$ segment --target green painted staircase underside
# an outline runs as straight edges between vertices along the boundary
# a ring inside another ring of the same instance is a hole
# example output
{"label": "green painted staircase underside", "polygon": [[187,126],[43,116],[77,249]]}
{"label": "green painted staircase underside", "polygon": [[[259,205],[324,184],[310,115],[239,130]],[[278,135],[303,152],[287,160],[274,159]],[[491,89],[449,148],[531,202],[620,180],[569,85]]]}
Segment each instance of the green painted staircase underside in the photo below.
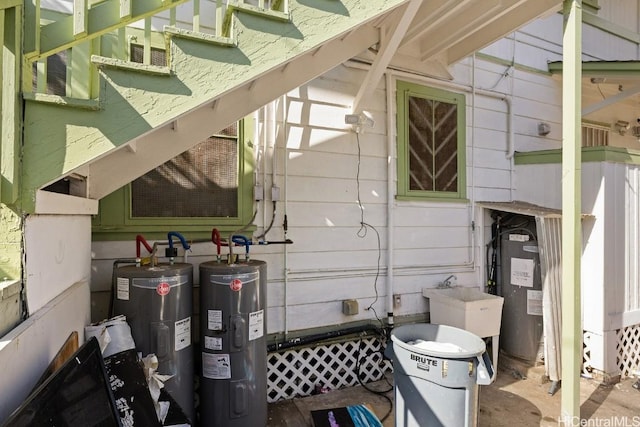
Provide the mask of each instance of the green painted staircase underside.
{"label": "green painted staircase underside", "polygon": [[[290,4],[290,21],[279,21],[240,11],[235,12],[232,38],[237,46],[225,46],[173,35],[170,44],[170,73],[152,73],[120,67],[115,64],[101,66],[99,109],[79,108],[52,102],[27,101],[25,107],[24,167],[23,171],[24,207],[33,207],[36,190],[74,171],[82,171],[92,181],[88,197],[99,198],[114,190],[108,183],[109,177],[122,172],[133,179],[187,149],[214,132],[358,53],[339,49],[340,43],[352,37],[362,41],[349,45],[351,49],[366,49],[377,35],[377,29],[371,27],[362,35],[350,35],[352,30],[403,4],[407,0],[297,0]],[[104,161],[120,147],[134,140],[141,143],[139,147],[116,152],[123,160],[115,163]],[[136,161],[134,156],[153,156],[152,164]],[[182,126],[188,126],[188,142],[181,139]],[[152,138],[163,133],[175,136]],[[330,42],[336,45],[325,50]]]}

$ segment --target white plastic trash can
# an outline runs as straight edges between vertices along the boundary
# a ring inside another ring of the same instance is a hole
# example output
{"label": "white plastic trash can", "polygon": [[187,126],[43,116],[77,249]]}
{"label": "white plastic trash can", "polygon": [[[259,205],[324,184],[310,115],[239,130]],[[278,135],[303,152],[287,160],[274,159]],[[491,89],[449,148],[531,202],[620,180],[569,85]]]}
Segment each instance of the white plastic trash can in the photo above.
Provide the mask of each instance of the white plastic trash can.
{"label": "white plastic trash can", "polygon": [[391,343],[387,346],[386,354],[393,361],[395,400],[395,427],[439,427],[477,427],[478,409],[478,386],[491,384],[496,377],[483,340],[473,333],[450,326],[431,324],[412,324],[398,327],[391,331]]}

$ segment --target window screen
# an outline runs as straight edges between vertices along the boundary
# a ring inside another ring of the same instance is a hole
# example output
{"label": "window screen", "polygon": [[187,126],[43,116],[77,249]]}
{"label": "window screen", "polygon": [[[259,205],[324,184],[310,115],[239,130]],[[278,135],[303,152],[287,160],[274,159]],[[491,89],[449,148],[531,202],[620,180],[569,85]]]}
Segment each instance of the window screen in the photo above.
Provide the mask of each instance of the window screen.
{"label": "window screen", "polygon": [[457,191],[458,174],[457,169],[457,104],[410,96],[408,105],[409,113],[409,189],[423,191],[442,191],[453,192]]}
{"label": "window screen", "polygon": [[[46,58],[46,89],[45,93],[53,95],[66,96],[67,73],[68,51],[61,51]],[[35,89],[37,86],[37,63],[34,63],[32,69],[32,84]]]}
{"label": "window screen", "polygon": [[[150,65],[162,66],[166,66],[166,51],[162,49],[155,48],[151,47],[151,60]],[[144,55],[144,46],[136,44],[130,44],[130,58],[131,62],[143,63]]]}
{"label": "window screen", "polygon": [[211,137],[132,182],[131,187],[131,217],[136,218],[146,218],[161,217],[165,218],[196,217],[238,217],[238,184],[239,180],[238,165],[238,125],[234,124],[226,129],[219,135]]}

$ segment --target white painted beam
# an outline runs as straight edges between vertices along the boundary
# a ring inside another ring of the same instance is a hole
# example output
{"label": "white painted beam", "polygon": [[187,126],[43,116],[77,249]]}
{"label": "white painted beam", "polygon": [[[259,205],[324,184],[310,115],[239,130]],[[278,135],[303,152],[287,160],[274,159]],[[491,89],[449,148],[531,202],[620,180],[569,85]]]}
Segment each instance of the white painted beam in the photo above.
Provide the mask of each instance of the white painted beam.
{"label": "white painted beam", "polygon": [[583,117],[606,107],[617,103],[620,101],[635,95],[640,92],[640,85],[625,90],[613,96],[609,97],[597,103],[592,104],[582,109],[582,115]]}
{"label": "white painted beam", "polygon": [[434,1],[426,2],[424,6],[417,13],[410,28],[407,32],[401,44],[406,45],[415,42],[420,39],[435,26],[437,26],[454,14],[458,13],[472,1],[470,0],[457,1],[451,0],[438,2]]}
{"label": "white painted beam", "polygon": [[86,198],[40,190],[36,192],[35,214],[58,214],[81,215],[94,215],[98,213],[98,201]]}
{"label": "white painted beam", "polygon": [[512,32],[516,28],[518,28],[551,11],[559,10],[562,3],[560,0],[538,0],[536,1],[525,1],[523,5],[518,4],[517,7],[509,9],[504,13],[499,14],[491,23],[468,33],[467,36],[461,39],[454,45],[448,49],[447,56],[449,64],[454,63],[468,56],[481,48],[486,46]]}
{"label": "white painted beam", "polygon": [[366,99],[374,90],[405,35],[414,17],[416,12],[422,4],[422,0],[411,0],[407,5],[403,14],[395,28],[391,29],[392,33],[388,39],[381,38],[381,47],[356,96],[352,110],[355,113],[359,113],[362,105]]}
{"label": "white painted beam", "polygon": [[420,48],[421,56],[422,61],[429,59],[436,54],[451,46],[471,32],[490,24],[501,9],[502,3],[496,0],[488,0],[481,3],[475,3],[470,5],[459,13],[449,17],[444,21],[436,25],[431,26],[429,31],[423,35]]}

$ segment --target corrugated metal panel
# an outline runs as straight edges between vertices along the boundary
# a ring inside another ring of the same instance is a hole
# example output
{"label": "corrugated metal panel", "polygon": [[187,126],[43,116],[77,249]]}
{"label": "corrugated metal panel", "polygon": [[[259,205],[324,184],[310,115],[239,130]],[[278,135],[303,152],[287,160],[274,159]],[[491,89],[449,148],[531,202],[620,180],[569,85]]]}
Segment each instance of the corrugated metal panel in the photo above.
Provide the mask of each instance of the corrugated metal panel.
{"label": "corrugated metal panel", "polygon": [[561,218],[562,211],[559,209],[555,209],[544,207],[530,203],[521,201],[513,201],[509,202],[477,202],[477,206],[505,212],[515,213],[537,217],[542,217]]}
{"label": "corrugated metal panel", "polygon": [[561,286],[562,280],[561,251],[562,235],[561,218],[553,218],[536,216],[536,223],[539,246],[539,250],[543,296],[543,316],[545,343],[545,370],[551,381],[561,381],[561,341],[562,337],[561,324]]}

